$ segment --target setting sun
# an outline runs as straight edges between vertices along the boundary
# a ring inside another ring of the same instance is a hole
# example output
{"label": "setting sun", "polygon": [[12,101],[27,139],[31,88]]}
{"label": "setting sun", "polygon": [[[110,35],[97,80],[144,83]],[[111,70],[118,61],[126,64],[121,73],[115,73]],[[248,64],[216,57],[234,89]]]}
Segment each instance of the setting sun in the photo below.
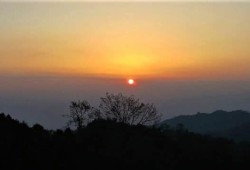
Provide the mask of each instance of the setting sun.
{"label": "setting sun", "polygon": [[129,79],[128,82],[129,85],[134,85],[135,81],[133,79]]}

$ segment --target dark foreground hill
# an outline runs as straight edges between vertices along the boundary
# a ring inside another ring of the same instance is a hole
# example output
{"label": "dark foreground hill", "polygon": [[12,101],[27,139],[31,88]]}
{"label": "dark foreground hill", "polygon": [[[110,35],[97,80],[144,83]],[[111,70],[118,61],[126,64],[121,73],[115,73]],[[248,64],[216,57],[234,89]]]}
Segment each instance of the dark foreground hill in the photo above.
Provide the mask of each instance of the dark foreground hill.
{"label": "dark foreground hill", "polygon": [[76,131],[68,129],[64,130],[51,131],[45,130],[42,126],[37,124],[32,127],[28,127],[25,123],[21,123],[4,114],[0,114],[0,169],[34,169],[38,170],[51,169],[55,170],[68,169],[74,170],[75,169],[113,169],[126,170],[130,169],[157,170],[176,170],[191,169],[195,170],[244,169],[250,169],[250,146],[247,144],[236,144],[226,139],[209,137],[187,132],[180,129],[178,130],[163,129],[152,127],[138,126],[132,126],[109,120],[95,120],[86,127]]}
{"label": "dark foreground hill", "polygon": [[211,135],[225,137],[233,139],[242,141],[243,140],[249,140],[250,142],[250,113],[246,111],[239,110],[230,112],[220,110],[214,112],[210,114],[204,113],[198,113],[194,115],[179,116],[172,119],[166,120],[162,123],[167,124],[173,127],[175,127],[180,124],[181,124],[190,131],[203,134],[209,134]]}

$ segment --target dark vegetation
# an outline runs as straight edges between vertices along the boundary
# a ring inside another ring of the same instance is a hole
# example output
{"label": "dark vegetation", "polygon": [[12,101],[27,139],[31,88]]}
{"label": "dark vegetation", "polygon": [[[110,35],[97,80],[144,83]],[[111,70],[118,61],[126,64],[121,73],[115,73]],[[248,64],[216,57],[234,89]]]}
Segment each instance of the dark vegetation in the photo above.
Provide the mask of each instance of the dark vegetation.
{"label": "dark vegetation", "polygon": [[192,132],[204,134],[207,134],[218,137],[223,137],[235,140],[236,141],[250,141],[250,113],[246,111],[240,110],[233,111],[229,112],[221,110],[219,110],[209,114],[207,113],[198,113],[194,115],[190,115],[180,116],[167,120],[163,121],[162,124],[166,124],[172,127],[175,127],[181,124],[182,125],[187,129]]}
{"label": "dark vegetation", "polygon": [[131,125],[111,120],[95,120],[84,127],[74,131],[70,129],[51,131],[44,129],[41,125],[37,124],[32,127],[28,127],[25,123],[21,123],[2,113],[0,116],[0,149],[1,153],[0,160],[0,169],[60,169],[119,169],[123,170],[134,169],[149,169],[153,170],[164,169],[178,170],[187,169],[201,169],[205,170],[226,169],[250,169],[250,144],[236,144],[229,140],[190,133],[181,128],[173,130],[167,128],[163,129],[155,126],[148,127],[141,125]]}
{"label": "dark vegetation", "polygon": [[86,100],[78,101],[73,101],[70,105],[70,112],[66,116],[69,120],[69,124],[73,124],[76,128],[73,130],[69,128],[61,130],[47,130],[37,123],[30,128],[26,123],[15,120],[8,115],[0,114],[0,169],[65,170],[93,169],[122,170],[134,169],[153,170],[181,170],[185,169],[200,170],[209,170],[238,169],[250,169],[250,143],[235,143],[227,139],[202,135],[189,132],[180,124],[175,128],[169,128],[167,124],[157,125],[153,124],[160,119],[160,115],[152,104],[145,104],[134,98],[133,96],[127,97],[121,94],[115,95],[107,93],[106,97],[101,98],[100,106],[97,108],[92,107]]}

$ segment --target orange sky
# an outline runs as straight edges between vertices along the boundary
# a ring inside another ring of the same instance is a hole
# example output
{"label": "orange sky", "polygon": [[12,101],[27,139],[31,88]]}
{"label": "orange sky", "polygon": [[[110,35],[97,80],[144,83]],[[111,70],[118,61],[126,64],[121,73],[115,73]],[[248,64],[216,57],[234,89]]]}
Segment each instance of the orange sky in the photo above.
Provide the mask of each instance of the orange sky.
{"label": "orange sky", "polygon": [[130,77],[141,78],[160,78],[158,77],[185,79],[199,78],[206,79],[222,79],[227,78],[244,79],[250,74],[250,64],[250,24],[249,20],[250,12],[250,3],[175,3],[171,2],[159,3],[61,3],[0,3],[0,22],[1,28],[0,37],[0,73],[8,75],[47,75],[51,74],[60,75],[84,75],[126,78]]}

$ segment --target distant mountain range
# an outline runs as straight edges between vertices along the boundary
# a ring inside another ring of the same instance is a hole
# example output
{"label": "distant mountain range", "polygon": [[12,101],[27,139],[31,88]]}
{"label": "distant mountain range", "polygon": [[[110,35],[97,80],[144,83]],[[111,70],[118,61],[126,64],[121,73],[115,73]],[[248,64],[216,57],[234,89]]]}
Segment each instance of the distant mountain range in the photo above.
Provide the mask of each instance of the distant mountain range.
{"label": "distant mountain range", "polygon": [[212,113],[198,113],[194,115],[186,115],[180,116],[170,119],[163,121],[162,124],[167,125],[168,125],[173,128],[177,127],[181,124],[186,129],[192,132],[203,134],[206,134],[219,137],[225,137],[239,141],[245,140],[250,141],[250,113],[246,111],[240,110],[233,111],[229,112],[221,110],[219,110]]}

